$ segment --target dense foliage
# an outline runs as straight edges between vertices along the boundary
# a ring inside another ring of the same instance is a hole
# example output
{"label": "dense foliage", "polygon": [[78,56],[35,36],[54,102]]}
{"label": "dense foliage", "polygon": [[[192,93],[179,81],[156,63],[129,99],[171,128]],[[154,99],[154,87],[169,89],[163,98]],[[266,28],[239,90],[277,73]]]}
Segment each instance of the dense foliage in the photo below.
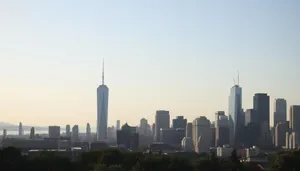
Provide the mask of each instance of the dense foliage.
{"label": "dense foliage", "polygon": [[[83,153],[75,160],[73,161],[67,158],[60,157],[54,152],[42,152],[38,155],[33,157],[21,155],[20,151],[14,148],[8,148],[0,150],[0,170],[7,171],[18,171],[22,170],[35,171],[255,171],[262,170],[255,164],[245,164],[240,162],[236,155],[235,151],[233,152],[231,157],[227,159],[219,159],[214,154],[208,155],[199,155],[192,157],[182,157],[151,153],[147,154],[136,152],[122,152],[117,149],[108,149],[100,151],[94,151]],[[295,151],[293,152],[286,152],[277,154],[270,162],[270,170],[279,171],[293,171],[300,170],[300,152]]]}

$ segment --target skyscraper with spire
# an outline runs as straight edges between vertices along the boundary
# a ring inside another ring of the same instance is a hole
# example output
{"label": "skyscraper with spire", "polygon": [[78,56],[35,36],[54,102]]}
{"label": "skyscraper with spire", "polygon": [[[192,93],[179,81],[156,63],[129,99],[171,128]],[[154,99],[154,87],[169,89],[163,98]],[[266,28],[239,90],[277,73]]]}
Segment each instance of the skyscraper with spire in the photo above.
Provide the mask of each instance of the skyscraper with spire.
{"label": "skyscraper with spire", "polygon": [[98,141],[102,141],[107,139],[107,131],[108,113],[108,103],[109,91],[108,87],[104,84],[104,62],[103,60],[102,77],[102,83],[97,89],[97,139]]}

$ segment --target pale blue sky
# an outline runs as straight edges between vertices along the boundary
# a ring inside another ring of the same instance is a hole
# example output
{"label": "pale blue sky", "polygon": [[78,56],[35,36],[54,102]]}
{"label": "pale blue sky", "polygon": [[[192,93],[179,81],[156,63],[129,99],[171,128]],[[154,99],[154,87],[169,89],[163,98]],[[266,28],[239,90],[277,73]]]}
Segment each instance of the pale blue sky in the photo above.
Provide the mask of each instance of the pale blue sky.
{"label": "pale blue sky", "polygon": [[229,91],[238,70],[240,71],[240,83],[243,88],[243,108],[252,108],[252,95],[257,92],[267,92],[271,97],[271,109],[273,109],[273,99],[279,97],[286,98],[289,105],[300,104],[300,67],[300,0],[283,1],[259,0],[243,1],[161,0],[142,1],[134,0],[105,1],[97,0],[44,0],[0,0],[0,120],[12,123],[23,121],[23,124],[41,125],[58,124],[56,125],[75,124],[84,125],[89,121],[93,127],[96,123],[96,89],[101,80],[101,60],[105,57],[105,81],[110,89],[109,114],[109,124],[115,124],[116,119],[136,125],[143,116],[153,123],[156,109],[170,109],[171,116],[184,115],[191,121],[196,117],[204,115],[213,120],[215,111],[222,110],[227,112]]}

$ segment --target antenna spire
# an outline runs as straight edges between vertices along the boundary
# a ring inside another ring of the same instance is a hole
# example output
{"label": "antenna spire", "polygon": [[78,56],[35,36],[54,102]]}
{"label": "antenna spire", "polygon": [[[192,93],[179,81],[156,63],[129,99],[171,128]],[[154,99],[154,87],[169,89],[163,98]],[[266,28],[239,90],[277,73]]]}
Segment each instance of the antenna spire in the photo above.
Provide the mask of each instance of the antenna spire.
{"label": "antenna spire", "polygon": [[239,87],[239,71],[238,71],[237,84]]}
{"label": "antenna spire", "polygon": [[104,85],[104,60],[103,58],[102,69],[102,85]]}

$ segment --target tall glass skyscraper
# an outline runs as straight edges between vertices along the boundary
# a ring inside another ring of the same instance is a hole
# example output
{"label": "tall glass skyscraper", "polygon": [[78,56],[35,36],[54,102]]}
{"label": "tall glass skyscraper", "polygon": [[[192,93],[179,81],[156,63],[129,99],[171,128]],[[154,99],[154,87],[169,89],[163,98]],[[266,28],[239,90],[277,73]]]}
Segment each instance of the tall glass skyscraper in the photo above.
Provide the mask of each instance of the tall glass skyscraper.
{"label": "tall glass skyscraper", "polygon": [[104,84],[104,65],[103,63],[102,79],[102,83],[97,89],[97,139],[98,141],[102,141],[107,139],[107,131],[108,113],[108,101],[109,91],[108,87]]}
{"label": "tall glass skyscraper", "polygon": [[229,117],[230,135],[230,145],[234,145],[240,141],[241,139],[239,135],[240,135],[240,128],[244,126],[243,119],[242,101],[242,89],[239,85],[235,85],[231,88],[230,92],[229,101],[229,106],[228,111]]}

